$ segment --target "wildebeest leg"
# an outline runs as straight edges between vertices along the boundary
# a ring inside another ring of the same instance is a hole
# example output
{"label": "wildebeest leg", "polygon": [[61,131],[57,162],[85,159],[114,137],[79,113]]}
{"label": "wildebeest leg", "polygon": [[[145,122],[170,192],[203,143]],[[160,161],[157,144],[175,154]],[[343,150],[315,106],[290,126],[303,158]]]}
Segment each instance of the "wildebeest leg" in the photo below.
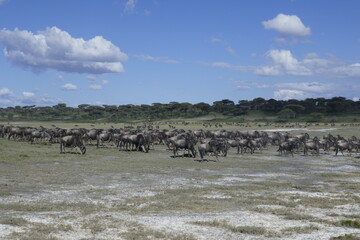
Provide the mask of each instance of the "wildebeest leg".
{"label": "wildebeest leg", "polygon": [[63,150],[63,145],[64,144],[60,143],[60,154],[64,153]]}

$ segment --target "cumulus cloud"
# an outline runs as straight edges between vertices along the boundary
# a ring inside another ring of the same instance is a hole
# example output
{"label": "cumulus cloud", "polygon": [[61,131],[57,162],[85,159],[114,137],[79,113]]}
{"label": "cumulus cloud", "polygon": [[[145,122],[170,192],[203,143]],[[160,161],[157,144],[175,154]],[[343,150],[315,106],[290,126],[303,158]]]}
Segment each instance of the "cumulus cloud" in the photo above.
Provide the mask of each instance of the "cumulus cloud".
{"label": "cumulus cloud", "polygon": [[297,90],[284,89],[280,89],[282,90],[275,91],[274,94],[274,98],[280,100],[298,99],[304,99],[309,97],[310,96],[303,91]]}
{"label": "cumulus cloud", "polygon": [[263,66],[249,66],[233,65],[229,63],[223,62],[217,62],[206,64],[214,67],[223,68],[227,68],[233,70],[253,73],[253,74],[257,75],[266,76],[279,76],[283,75],[304,76],[308,76],[313,74],[312,69],[307,66],[311,66],[310,62],[306,64],[296,59],[293,55],[289,50],[278,50],[274,49],[269,51],[265,56],[270,60],[270,64]]}
{"label": "cumulus cloud", "polygon": [[56,27],[51,27],[44,31],[40,31],[36,34],[25,30],[16,29],[12,31],[4,29],[0,31],[0,42],[5,46],[4,53],[7,58],[14,64],[30,68],[35,71],[40,71],[48,69],[53,69],[66,72],[89,73],[93,74],[112,73],[117,73],[125,71],[121,62],[127,60],[127,55],[119,50],[120,49],[112,43],[101,36],[96,36],[88,41],[81,38],[74,38],[68,33]]}
{"label": "cumulus cloud", "polygon": [[311,31],[310,27],[306,27],[298,16],[294,15],[286,15],[281,13],[276,16],[276,17],[272,19],[267,21],[263,21],[262,23],[266,30],[267,29],[272,29],[278,31],[281,35],[290,36],[301,37],[305,36],[310,35]]}
{"label": "cumulus cloud", "polygon": [[179,63],[179,61],[170,59],[167,57],[155,57],[147,55],[135,55],[135,57],[141,60],[146,61],[162,62],[165,63]]}
{"label": "cumulus cloud", "polygon": [[325,77],[329,79],[360,78],[360,63],[356,63],[345,65],[334,57],[330,56],[327,58],[322,58],[315,53],[309,53],[305,55],[303,59],[297,59],[290,50],[280,49],[272,49],[265,54],[265,58],[269,60],[266,65],[254,66],[235,65],[227,62],[222,62],[204,63],[204,65],[218,68],[222,68],[249,73],[262,76],[299,76],[303,77],[310,76],[314,76]]}
{"label": "cumulus cloud", "polygon": [[307,76],[312,74],[311,70],[298,61],[292,54],[289,50],[274,50],[269,51],[266,55],[266,57],[272,60],[272,64],[269,66],[257,67],[254,73],[260,75],[268,75],[272,76],[283,75],[288,75]]}
{"label": "cumulus cloud", "polygon": [[89,88],[93,90],[101,90],[102,88],[102,86],[97,84],[92,84],[94,85],[90,85]]}
{"label": "cumulus cloud", "polygon": [[60,88],[67,91],[73,91],[78,89],[78,87],[76,85],[69,83],[65,84]]}

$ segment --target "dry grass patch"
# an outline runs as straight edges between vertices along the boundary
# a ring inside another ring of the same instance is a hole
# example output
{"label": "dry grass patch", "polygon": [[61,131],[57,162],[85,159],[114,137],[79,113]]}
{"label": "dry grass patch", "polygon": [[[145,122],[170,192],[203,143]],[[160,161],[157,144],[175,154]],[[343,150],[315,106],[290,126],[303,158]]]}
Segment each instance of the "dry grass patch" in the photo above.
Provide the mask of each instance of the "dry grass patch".
{"label": "dry grass patch", "polygon": [[67,232],[72,231],[74,230],[72,226],[68,224],[52,224],[34,223],[30,223],[30,227],[23,232],[15,232],[10,235],[11,239],[24,240],[57,240],[59,239],[52,235],[54,235],[60,232]]}
{"label": "dry grass patch", "polygon": [[134,222],[130,222],[126,224],[128,227],[127,231],[123,233],[120,233],[119,236],[127,240],[133,240],[137,239],[148,240],[158,239],[173,240],[196,240],[196,239],[193,235],[189,234],[174,234],[161,231],[148,228],[138,223]]}
{"label": "dry grass patch", "polygon": [[251,226],[236,226],[232,225],[226,220],[214,220],[212,221],[201,221],[189,222],[192,224],[200,226],[215,227],[224,229],[230,231],[234,233],[238,233],[250,235],[262,235],[267,237],[272,236],[276,236],[278,235],[274,232],[270,231],[263,227]]}
{"label": "dry grass patch", "polygon": [[98,212],[102,210],[106,209],[104,205],[100,204],[91,203],[85,202],[61,202],[41,201],[37,201],[39,202],[27,203],[23,202],[3,203],[0,204],[0,210],[5,211],[29,212],[46,212],[69,211],[78,211],[84,215],[88,215],[89,214]]}
{"label": "dry grass patch", "polygon": [[23,218],[17,217],[4,217],[4,218],[0,220],[0,224],[4,224],[14,226],[24,226],[28,224],[28,221]]}
{"label": "dry grass patch", "polygon": [[281,233],[287,236],[290,236],[296,234],[307,234],[311,233],[320,229],[318,226],[312,225],[307,225],[309,226],[304,226],[292,227],[286,228],[281,230]]}
{"label": "dry grass patch", "polygon": [[88,229],[93,234],[97,234],[102,232],[106,230],[107,229],[106,224],[98,219],[91,219],[83,223],[81,228],[84,229]]}

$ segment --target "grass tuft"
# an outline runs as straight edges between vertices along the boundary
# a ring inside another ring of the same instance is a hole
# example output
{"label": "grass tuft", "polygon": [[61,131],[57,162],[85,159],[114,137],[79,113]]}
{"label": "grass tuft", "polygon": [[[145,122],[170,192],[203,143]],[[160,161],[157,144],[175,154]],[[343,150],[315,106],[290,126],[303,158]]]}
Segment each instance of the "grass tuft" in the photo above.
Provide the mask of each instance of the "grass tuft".
{"label": "grass tuft", "polygon": [[202,226],[216,227],[225,229],[235,233],[239,233],[253,235],[264,235],[268,233],[268,232],[265,227],[247,226],[234,226],[228,223],[228,221],[224,220],[214,220],[212,221],[199,221],[191,222],[191,224]]}
{"label": "grass tuft", "polygon": [[344,220],[340,222],[341,227],[342,226],[354,228],[360,228],[360,222],[355,220]]}
{"label": "grass tuft", "polygon": [[330,240],[360,240],[360,237],[358,236],[356,236],[352,234],[347,234],[343,235],[335,237],[331,237]]}

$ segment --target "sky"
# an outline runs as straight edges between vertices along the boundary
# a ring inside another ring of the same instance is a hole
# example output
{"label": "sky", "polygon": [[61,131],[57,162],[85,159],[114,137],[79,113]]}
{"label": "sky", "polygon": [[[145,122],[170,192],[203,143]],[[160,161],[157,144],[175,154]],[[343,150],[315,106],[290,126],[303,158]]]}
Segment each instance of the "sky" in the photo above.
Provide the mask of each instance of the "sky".
{"label": "sky", "polygon": [[258,97],[281,100],[315,98],[321,97],[328,98],[339,96],[358,101],[360,96],[360,1],[356,0],[241,0],[64,0],[60,1],[38,0],[0,0],[0,107],[25,106],[50,106],[62,103],[75,107],[80,104],[103,105],[145,104],[179,102],[197,103],[202,102],[211,104],[222,99],[230,99],[236,103],[240,100],[250,100]]}

